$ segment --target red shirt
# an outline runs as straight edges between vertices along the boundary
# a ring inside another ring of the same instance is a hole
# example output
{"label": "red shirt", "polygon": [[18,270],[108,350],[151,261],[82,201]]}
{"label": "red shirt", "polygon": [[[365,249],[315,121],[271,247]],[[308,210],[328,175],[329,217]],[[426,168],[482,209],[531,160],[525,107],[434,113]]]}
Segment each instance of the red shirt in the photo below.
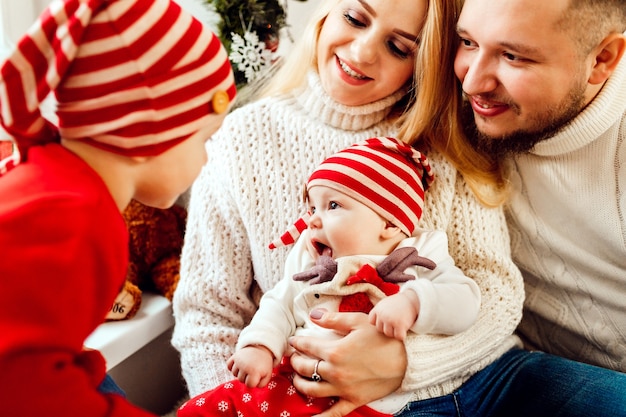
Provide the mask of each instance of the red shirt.
{"label": "red shirt", "polygon": [[103,356],[97,351],[83,351],[83,342],[104,319],[125,278],[128,261],[128,233],[122,216],[102,179],[81,159],[58,144],[31,147],[27,162],[22,163],[0,178],[0,350],[0,416],[88,417],[107,416],[152,416],[127,402],[122,396],[100,394],[97,388],[104,378],[106,370]]}

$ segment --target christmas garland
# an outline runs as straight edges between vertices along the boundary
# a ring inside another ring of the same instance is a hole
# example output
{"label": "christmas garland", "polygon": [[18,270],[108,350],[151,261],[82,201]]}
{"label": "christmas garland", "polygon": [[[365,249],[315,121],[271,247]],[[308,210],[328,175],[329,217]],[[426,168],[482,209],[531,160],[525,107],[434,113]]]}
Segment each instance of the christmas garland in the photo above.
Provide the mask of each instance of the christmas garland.
{"label": "christmas garland", "polygon": [[204,0],[220,18],[216,28],[217,34],[229,53],[229,57],[234,70],[237,87],[240,89],[260,76],[269,68],[276,58],[275,54],[279,43],[279,31],[286,26],[286,18],[285,7],[277,0]]}

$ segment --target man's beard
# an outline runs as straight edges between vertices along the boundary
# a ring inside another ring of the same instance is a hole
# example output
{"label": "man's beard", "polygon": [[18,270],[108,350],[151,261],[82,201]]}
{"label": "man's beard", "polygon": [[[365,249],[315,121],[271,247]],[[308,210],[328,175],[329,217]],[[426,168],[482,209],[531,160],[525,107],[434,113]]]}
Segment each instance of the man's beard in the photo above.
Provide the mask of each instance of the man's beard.
{"label": "man's beard", "polygon": [[525,130],[521,129],[498,136],[490,136],[479,131],[476,124],[472,107],[468,100],[463,100],[462,118],[463,128],[471,144],[478,150],[498,160],[511,155],[528,152],[539,142],[549,139],[568,124],[581,112],[585,105],[584,92],[584,86],[579,86],[571,89],[566,98],[555,108],[549,110],[534,119],[534,128]]}

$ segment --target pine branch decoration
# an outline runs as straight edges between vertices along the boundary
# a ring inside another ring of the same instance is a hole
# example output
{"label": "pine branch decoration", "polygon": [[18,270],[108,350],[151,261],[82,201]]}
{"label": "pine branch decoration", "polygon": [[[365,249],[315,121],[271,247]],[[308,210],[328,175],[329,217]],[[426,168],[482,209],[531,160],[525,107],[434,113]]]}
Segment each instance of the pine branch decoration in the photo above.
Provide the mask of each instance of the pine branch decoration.
{"label": "pine branch decoration", "polygon": [[[235,74],[236,83],[239,88],[245,86],[250,80],[251,71],[250,66],[246,59],[249,58],[253,61],[266,60],[277,49],[278,43],[279,30],[286,25],[286,13],[279,0],[204,0],[221,19],[217,26],[217,34],[229,53]],[[241,44],[253,39],[257,40],[259,45]],[[256,70],[263,67],[253,63],[252,67]],[[233,60],[233,52],[237,58]]]}

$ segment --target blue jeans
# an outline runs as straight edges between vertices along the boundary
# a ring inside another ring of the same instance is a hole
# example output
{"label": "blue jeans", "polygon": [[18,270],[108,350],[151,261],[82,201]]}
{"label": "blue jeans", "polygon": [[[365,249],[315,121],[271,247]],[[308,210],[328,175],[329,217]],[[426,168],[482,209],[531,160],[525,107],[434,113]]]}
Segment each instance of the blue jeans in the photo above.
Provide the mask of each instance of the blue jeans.
{"label": "blue jeans", "polygon": [[478,417],[482,416],[523,417],[586,417],[595,416],[626,417],[626,374],[573,361],[544,353],[512,349],[486,368],[475,375],[456,391],[449,395],[410,403],[396,416],[409,417],[444,416],[465,416]]}
{"label": "blue jeans", "polygon": [[117,384],[110,375],[106,374],[105,379],[101,383],[98,388],[98,392],[105,394],[117,394],[125,397],[125,392]]}

